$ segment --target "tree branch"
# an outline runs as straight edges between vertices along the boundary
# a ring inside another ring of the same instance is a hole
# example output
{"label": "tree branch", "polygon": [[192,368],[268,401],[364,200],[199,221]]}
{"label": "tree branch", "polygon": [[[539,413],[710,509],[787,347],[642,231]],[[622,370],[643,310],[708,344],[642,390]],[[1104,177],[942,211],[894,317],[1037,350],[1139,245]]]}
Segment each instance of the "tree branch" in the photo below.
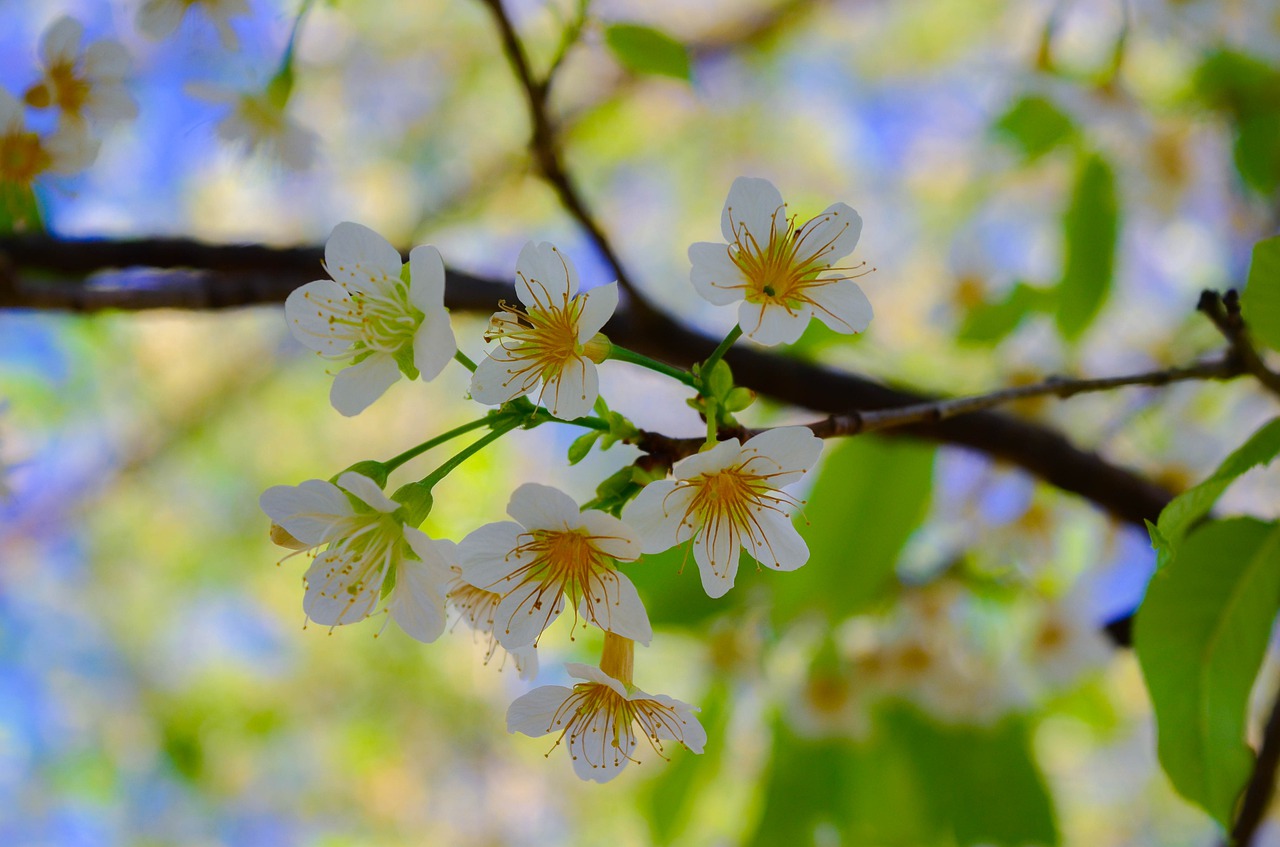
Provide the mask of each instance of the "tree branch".
{"label": "tree branch", "polygon": [[1280,693],[1277,694],[1264,730],[1263,740],[1249,781],[1245,789],[1241,806],[1231,833],[1230,843],[1235,847],[1250,847],[1257,830],[1271,802],[1275,790],[1277,769],[1280,765]]}
{"label": "tree branch", "polygon": [[1236,290],[1231,289],[1221,296],[1213,290],[1204,290],[1196,307],[1210,319],[1222,334],[1230,346],[1233,357],[1239,361],[1243,369],[1252,375],[1273,394],[1280,396],[1280,375],[1268,368],[1250,339],[1241,314],[1239,297]]}

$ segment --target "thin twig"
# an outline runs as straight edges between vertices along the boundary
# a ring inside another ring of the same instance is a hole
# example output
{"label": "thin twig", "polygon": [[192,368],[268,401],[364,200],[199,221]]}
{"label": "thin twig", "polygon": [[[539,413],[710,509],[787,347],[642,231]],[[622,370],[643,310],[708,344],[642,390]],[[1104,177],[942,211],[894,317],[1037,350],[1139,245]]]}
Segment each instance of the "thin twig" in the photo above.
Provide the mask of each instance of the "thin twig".
{"label": "thin twig", "polygon": [[1250,847],[1257,830],[1271,802],[1275,789],[1277,770],[1280,765],[1280,693],[1277,694],[1264,730],[1263,740],[1251,775],[1244,792],[1240,810],[1231,833],[1231,847]]}
{"label": "thin twig", "polygon": [[1243,369],[1252,375],[1272,393],[1280,397],[1280,375],[1268,368],[1250,339],[1246,326],[1241,315],[1239,296],[1233,288],[1221,296],[1211,289],[1202,292],[1197,308],[1211,320],[1228,342],[1232,355],[1238,359]]}
{"label": "thin twig", "polygon": [[587,207],[579,191],[563,165],[555,127],[550,117],[547,104],[548,82],[534,77],[522,41],[500,0],[479,0],[493,12],[505,53],[522,87],[531,123],[530,147],[537,165],[545,180],[552,186],[565,209],[575,218],[610,265],[620,286],[634,300],[640,312],[651,311],[648,302],[638,291],[611,242]]}

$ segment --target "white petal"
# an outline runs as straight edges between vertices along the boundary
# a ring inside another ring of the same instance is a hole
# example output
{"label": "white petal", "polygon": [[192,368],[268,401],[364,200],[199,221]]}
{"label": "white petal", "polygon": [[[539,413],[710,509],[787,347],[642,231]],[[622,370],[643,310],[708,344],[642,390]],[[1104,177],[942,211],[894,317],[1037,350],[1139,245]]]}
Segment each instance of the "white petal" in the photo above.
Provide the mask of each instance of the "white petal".
{"label": "white petal", "polygon": [[564,594],[560,593],[553,598],[545,594],[538,582],[532,582],[514,589],[504,597],[495,611],[494,636],[502,646],[510,651],[536,643],[541,634],[563,611],[565,604]]}
{"label": "white petal", "polygon": [[739,324],[748,338],[762,345],[769,346],[780,344],[791,344],[798,340],[806,328],[811,314],[811,309],[806,305],[802,305],[794,312],[781,305],[769,303],[762,304],[744,301],[739,308]]}
{"label": "white petal", "polygon": [[285,302],[285,315],[287,324],[293,337],[309,349],[329,355],[340,353],[351,346],[351,331],[346,324],[333,319],[336,315],[354,319],[355,310],[351,300],[342,286],[330,280],[318,280],[304,285],[292,291]]}
{"label": "white petal", "polygon": [[572,677],[608,686],[624,698],[628,697],[626,688],[620,681],[609,675],[596,666],[580,663],[565,663],[565,670]]}
{"label": "white petal", "polygon": [[316,133],[286,118],[283,126],[276,135],[275,154],[286,169],[299,172],[309,170],[315,162],[320,140]]}
{"label": "white petal", "polygon": [[126,49],[118,42],[110,40],[103,40],[90,45],[86,51],[84,65],[85,73],[98,83],[108,80],[118,80],[129,74],[132,64],[130,56]]}
{"label": "white petal", "polygon": [[600,783],[608,782],[619,774],[631,760],[637,740],[634,734],[621,735],[622,747],[615,747],[613,743],[614,735],[612,713],[601,710],[589,716],[589,727],[579,731],[570,738],[568,748],[574,770],[579,778]]}
{"label": "white petal", "polygon": [[355,623],[369,616],[375,609],[379,600],[383,578],[381,574],[376,574],[354,592],[349,590],[351,575],[344,573],[346,562],[331,550],[318,555],[306,574],[307,588],[304,598],[304,610],[310,619],[322,625],[331,626]]}
{"label": "white petal", "polygon": [[578,325],[578,341],[584,344],[605,326],[614,313],[618,303],[618,284],[613,282],[593,289],[581,295],[583,303]]}
{"label": "white petal", "polygon": [[504,591],[514,587],[514,583],[508,584],[511,574],[520,565],[520,560],[511,555],[523,530],[519,524],[509,521],[503,521],[482,526],[472,532],[462,540],[457,549],[458,564],[462,570],[462,578],[469,584],[488,591]]}
{"label": "white petal", "polygon": [[448,312],[441,307],[425,313],[425,317],[415,334],[413,343],[414,363],[420,372],[422,380],[428,381],[439,375],[457,353],[457,346],[451,325]]}
{"label": "white petal", "polygon": [[769,244],[776,226],[780,235],[786,230],[784,201],[779,191],[767,179],[738,177],[732,185],[722,215],[722,233],[727,242],[732,243],[736,241],[744,225],[747,231],[762,248]]}
{"label": "white petal", "polygon": [[479,362],[470,382],[470,395],[475,401],[485,405],[499,405],[530,391],[537,381],[531,383],[510,371],[510,365],[490,355]]}
{"label": "white petal", "polygon": [[7,135],[20,133],[24,126],[24,108],[21,103],[4,89],[0,87],[0,134]]}
{"label": "white petal", "polygon": [[623,510],[623,522],[633,529],[641,540],[643,553],[659,553],[673,547],[690,536],[693,530],[686,526],[682,527],[682,522],[694,494],[693,488],[687,486],[677,487],[675,480],[660,480],[649,484]]}
{"label": "white petal", "polygon": [[704,474],[710,474],[735,465],[739,462],[740,444],[737,438],[731,438],[717,443],[713,448],[693,454],[673,464],[673,474],[679,479],[689,479]]}
{"label": "white petal", "polygon": [[89,135],[87,128],[82,121],[69,121],[63,120],[56,131],[45,139],[45,148],[52,160],[50,171],[63,175],[72,175],[87,169],[96,158],[100,148],[100,141]]}
{"label": "white petal", "polygon": [[41,59],[47,68],[60,64],[74,64],[78,57],[80,44],[83,33],[83,27],[78,21],[66,16],[61,16],[45,31],[40,48]]}
{"label": "white petal", "polygon": [[147,0],[137,12],[136,23],[139,30],[152,39],[162,39],[171,34],[179,25],[186,11],[187,5],[177,0]]}
{"label": "white petal", "polygon": [[331,483],[321,480],[307,480],[297,486],[275,486],[268,489],[260,496],[259,505],[264,512],[296,538],[313,546],[333,539],[344,521],[355,514],[353,507],[341,490]]}
{"label": "white petal", "polygon": [[803,473],[812,469],[821,454],[823,443],[808,427],[788,426],[768,430],[749,439],[741,448],[739,460],[748,471],[768,476],[771,487],[780,488],[798,481]]}
{"label": "white petal", "polygon": [[390,286],[400,285],[401,258],[397,250],[383,237],[368,227],[353,222],[342,222],[335,227],[326,244],[325,253],[325,267],[335,280],[352,290],[377,294],[387,291]]}
{"label": "white petal", "polygon": [[562,724],[556,724],[555,717],[560,708],[572,693],[572,689],[561,686],[541,686],[523,695],[512,702],[507,713],[507,731],[512,734],[517,732],[536,737],[564,729]]}
{"label": "white petal", "polygon": [[537,649],[531,646],[508,651],[508,653],[515,662],[520,679],[527,681],[537,678],[539,667],[539,663]]}
{"label": "white petal", "polygon": [[741,538],[738,528],[728,521],[722,521],[716,526],[704,526],[693,542],[694,557],[697,564],[704,589],[710,598],[722,597],[733,586],[739,565]]}
{"label": "white petal", "polygon": [[380,487],[370,478],[354,471],[347,471],[340,475],[336,481],[339,487],[354,495],[376,511],[386,514],[393,513],[400,505],[387,497]]}
{"label": "white petal", "polygon": [[529,242],[523,248],[517,260],[515,288],[520,301],[527,307],[563,306],[566,299],[574,296],[580,288],[576,271],[567,257],[553,245],[547,242],[537,243]]}
{"label": "white petal", "polygon": [[446,619],[444,588],[449,573],[425,562],[411,559],[403,559],[397,565],[396,580],[388,605],[389,614],[407,634],[424,643],[433,642],[444,632]]}
{"label": "white petal", "polygon": [[590,510],[580,515],[580,524],[588,533],[594,546],[604,554],[620,561],[634,561],[643,553],[640,538],[633,528],[613,516],[601,511]]}
{"label": "white petal", "polygon": [[[681,742],[693,753],[703,753],[706,741],[706,731],[693,713],[697,710],[689,704],[665,695],[647,695],[644,699],[650,699],[673,710],[680,724],[678,731],[674,731],[664,723],[658,723],[657,734],[660,739],[673,739]],[[633,699],[642,699],[633,695]]]}
{"label": "white petal", "polygon": [[331,405],[343,415],[350,417],[360,413],[385,393],[388,388],[400,378],[401,373],[395,359],[388,354],[376,353],[361,361],[344,369],[337,374],[330,392]]}
{"label": "white petal", "polygon": [[652,639],[653,631],[646,611],[634,585],[625,575],[615,571],[592,573],[588,589],[589,595],[580,599],[579,608],[580,616],[604,630],[640,643],[647,646]]}
{"label": "white petal", "polygon": [[582,524],[581,515],[578,504],[568,495],[554,487],[533,483],[524,483],[514,491],[507,507],[507,513],[527,529],[573,530]]}
{"label": "white petal", "polygon": [[847,334],[863,332],[867,327],[874,315],[870,302],[857,284],[847,279],[808,288],[805,292],[814,303],[813,314],[834,331]]}
{"label": "white petal", "polygon": [[805,263],[812,258],[819,258],[830,268],[856,248],[862,228],[862,219],[855,210],[843,203],[834,203],[822,213],[805,224],[796,235],[796,252],[799,259]]}
{"label": "white petal", "polygon": [[445,269],[442,257],[438,249],[429,245],[413,247],[410,253],[410,284],[409,293],[410,301],[421,311],[428,314],[443,309],[445,286]]}
{"label": "white petal", "polygon": [[752,538],[750,543],[752,555],[761,566],[783,571],[793,571],[805,564],[810,556],[807,545],[794,526],[789,517],[776,511],[764,509],[755,515],[755,519],[763,538]]}
{"label": "white petal", "polygon": [[565,362],[563,369],[544,386],[541,400],[549,408],[553,415],[564,420],[571,420],[590,414],[599,395],[598,375],[595,363],[584,357]]}
{"label": "white petal", "polygon": [[688,252],[691,265],[690,279],[694,287],[702,297],[715,305],[725,305],[744,299],[746,282],[740,270],[733,261],[725,244],[699,242],[691,245]]}
{"label": "white petal", "polygon": [[104,124],[135,119],[138,114],[138,105],[122,84],[102,82],[94,85],[85,102],[85,111],[88,116],[97,121]]}

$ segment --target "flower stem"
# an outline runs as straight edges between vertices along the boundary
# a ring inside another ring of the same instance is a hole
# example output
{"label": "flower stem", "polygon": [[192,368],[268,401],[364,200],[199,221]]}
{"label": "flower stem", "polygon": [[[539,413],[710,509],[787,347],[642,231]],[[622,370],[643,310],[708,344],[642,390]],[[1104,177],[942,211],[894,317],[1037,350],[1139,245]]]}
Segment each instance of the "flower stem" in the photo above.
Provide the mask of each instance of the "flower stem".
{"label": "flower stem", "polygon": [[519,421],[508,419],[496,424],[490,432],[481,437],[452,457],[427,476],[423,478],[419,484],[429,490],[451,472],[473,455],[481,450],[486,446],[520,425]]}
{"label": "flower stem", "polygon": [[712,353],[699,367],[699,373],[703,375],[709,374],[714,365],[720,361],[730,348],[742,334],[742,329],[740,325],[735,325]]}
{"label": "flower stem", "polygon": [[697,388],[694,376],[686,371],[657,361],[644,355],[614,344],[609,354],[608,358],[638,365],[667,376],[693,388]]}
{"label": "flower stem", "polygon": [[383,463],[388,473],[392,471],[421,454],[460,435],[488,424],[491,419],[488,415],[462,425],[424,442],[406,451]]}
{"label": "flower stem", "polygon": [[470,372],[474,373],[478,366],[465,354],[461,350],[455,351],[454,359],[467,368]]}
{"label": "flower stem", "polygon": [[629,687],[633,684],[634,642],[606,630],[600,664],[600,669],[608,675]]}

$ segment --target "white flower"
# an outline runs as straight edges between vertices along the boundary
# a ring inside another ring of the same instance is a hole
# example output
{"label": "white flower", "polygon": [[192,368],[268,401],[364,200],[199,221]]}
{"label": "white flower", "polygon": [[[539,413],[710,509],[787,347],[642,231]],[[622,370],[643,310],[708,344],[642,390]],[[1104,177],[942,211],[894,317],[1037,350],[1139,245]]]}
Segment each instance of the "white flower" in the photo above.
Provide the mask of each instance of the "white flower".
{"label": "white flower", "polygon": [[852,252],[859,238],[863,221],[850,206],[838,202],[797,229],[795,216],[787,217],[785,204],[778,190],[768,180],[740,177],[732,184],[722,216],[722,231],[727,244],[702,242],[691,245],[688,253],[692,263],[691,280],[698,292],[716,306],[741,301],[738,323],[747,337],[766,346],[797,341],[814,315],[838,333],[863,332],[872,318],[871,304],[853,279],[858,268],[832,267],[835,262]]}
{"label": "white flower", "polygon": [[521,250],[516,267],[516,293],[524,308],[506,305],[491,318],[486,340],[499,340],[499,346],[478,366],[471,383],[471,396],[481,404],[497,405],[530,392],[541,382],[539,402],[546,403],[554,416],[568,420],[589,414],[599,394],[596,364],[601,356],[587,345],[614,313],[618,300],[617,283],[611,283],[578,295],[579,281],[573,265],[554,245],[529,243]]}
{"label": "white flower", "polygon": [[1067,595],[1045,606],[1033,627],[1028,646],[1031,667],[1038,677],[1053,687],[1058,688],[1071,684],[1087,672],[1103,666],[1110,658],[1113,651],[1111,645],[1089,613],[1087,595],[1078,587]]}
{"label": "white flower", "polygon": [[417,246],[411,251],[406,284],[400,254],[382,236],[359,224],[344,222],[336,226],[326,245],[325,267],[333,279],[310,282],[291,293],[285,304],[286,319],[295,339],[326,358],[352,363],[337,374],[331,390],[331,405],[345,416],[357,415],[382,395],[401,375],[428,380],[439,374],[455,354],[457,347],[444,303],[445,271],[439,251],[431,246]]}
{"label": "white flower", "polygon": [[55,132],[43,137],[25,128],[22,103],[0,88],[0,186],[7,183],[28,187],[38,178],[47,173],[71,175],[87,169],[96,157],[100,145],[88,133],[83,123],[75,121],[62,121]]}
{"label": "white flower", "polygon": [[400,505],[387,497],[373,480],[350,470],[339,477],[337,485],[323,480],[309,480],[297,486],[274,486],[261,495],[260,506],[284,532],[273,527],[272,537],[276,543],[299,550],[315,550],[323,546],[305,576],[304,610],[310,619],[322,625],[334,626],[359,622],[374,612],[381,599],[385,581],[395,579],[385,605],[391,618],[410,636],[426,643],[437,639],[445,627],[445,597],[454,545],[447,541],[435,541],[419,530],[405,525],[397,512]]}
{"label": "white flower", "polygon": [[226,49],[233,50],[237,48],[238,42],[234,31],[230,25],[230,19],[237,15],[247,15],[250,11],[246,0],[144,0],[137,14],[136,23],[139,29],[150,38],[158,40],[167,37],[175,31],[189,9],[200,7],[217,28],[223,45]]}
{"label": "white flower", "polygon": [[[494,630],[497,609],[502,599],[502,595],[469,584],[460,577],[460,568],[454,567],[453,571],[455,575],[449,584],[447,599],[459,612],[462,620],[476,633],[488,639],[484,663],[491,661],[499,646]],[[520,678],[526,680],[536,678],[538,671],[537,651],[533,644],[507,651],[514,661]]]}
{"label": "white flower", "polygon": [[612,678],[596,667],[580,664],[569,664],[565,667],[572,676],[586,681],[569,688],[562,686],[542,686],[513,701],[507,713],[508,732],[536,736],[559,732],[556,747],[568,736],[568,748],[575,773],[582,779],[603,783],[613,779],[631,760],[638,741],[636,727],[647,738],[655,751],[665,759],[663,740],[674,740],[695,753],[702,753],[706,740],[705,730],[694,715],[692,706],[664,695],[651,695]]}
{"label": "white flower", "polygon": [[242,146],[248,156],[260,152],[268,158],[277,161],[290,170],[301,171],[309,169],[315,161],[320,140],[315,133],[291,120],[281,104],[277,103],[269,91],[244,92],[206,84],[191,84],[186,89],[193,96],[211,102],[230,105],[231,109],[216,127],[216,133],[221,140],[234,146]]}
{"label": "white flower", "polygon": [[631,528],[609,514],[593,510],[582,512],[572,498],[557,489],[528,482],[514,491],[506,511],[516,520],[485,525],[468,535],[458,546],[463,578],[472,585],[503,596],[494,613],[494,633],[499,643],[511,651],[536,642],[544,630],[562,613],[568,596],[578,616],[608,632],[647,644],[653,635],[650,622],[633,582],[617,570],[615,560],[632,561],[641,556],[640,541]]}
{"label": "white flower", "polygon": [[119,120],[128,120],[137,117],[138,107],[122,82],[130,69],[130,58],[122,45],[112,40],[100,40],[81,52],[83,27],[77,20],[64,16],[55,21],[46,32],[41,43],[40,54],[44,67],[42,79],[27,90],[24,98],[27,104],[36,108],[57,107],[66,119],[79,120],[89,118],[104,124]]}
{"label": "white flower", "polygon": [[823,442],[806,427],[781,427],[756,435],[741,446],[736,438],[721,442],[711,449],[682,459],[672,467],[674,479],[651,482],[626,508],[622,518],[642,537],[644,553],[657,553],[693,538],[693,551],[707,595],[721,597],[733,586],[743,546],[760,565],[786,571],[797,569],[808,560],[808,548],[790,521],[790,512],[796,501],[778,490],[797,481],[817,462]]}

